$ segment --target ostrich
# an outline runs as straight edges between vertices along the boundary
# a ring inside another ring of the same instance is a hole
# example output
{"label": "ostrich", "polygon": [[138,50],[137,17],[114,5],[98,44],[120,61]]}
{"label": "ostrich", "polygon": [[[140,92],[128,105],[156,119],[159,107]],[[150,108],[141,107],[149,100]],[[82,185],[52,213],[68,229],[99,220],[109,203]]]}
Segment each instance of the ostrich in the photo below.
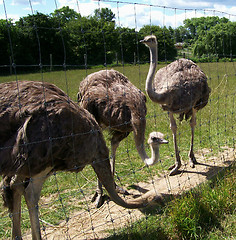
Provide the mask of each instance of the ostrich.
{"label": "ostrich", "polygon": [[[151,158],[149,158],[145,150],[144,142],[145,136],[146,121],[145,117],[147,112],[146,105],[146,98],[142,91],[137,88],[130,82],[126,76],[115,70],[111,69],[112,70],[102,70],[88,75],[80,84],[78,95],[78,100],[81,106],[86,109],[95,116],[95,118],[100,126],[104,129],[109,129],[111,134],[111,160],[112,172],[114,175],[115,169],[115,159],[116,151],[121,141],[129,135],[129,133],[133,131],[135,144],[138,152],[143,162],[149,166],[155,164],[159,158],[159,144],[168,143],[163,137],[165,136],[160,133],[154,132],[150,134],[148,142],[152,152]],[[150,140],[151,139],[156,143],[158,147],[155,147],[155,152]],[[116,186],[118,192],[126,193],[120,187]],[[101,186],[98,182],[98,192]]]}
{"label": "ostrich", "polygon": [[146,81],[146,91],[149,97],[152,101],[161,105],[162,109],[169,112],[170,122],[170,127],[172,131],[175,150],[176,163],[168,169],[171,170],[170,175],[175,175],[181,166],[181,162],[176,138],[177,128],[176,122],[173,114],[177,113],[181,122],[184,117],[186,121],[191,117],[190,121],[191,133],[191,141],[189,154],[190,166],[193,167],[197,162],[193,152],[194,136],[194,131],[196,124],[196,112],[206,106],[209,97],[210,89],[207,83],[207,77],[199,67],[195,63],[190,60],[182,59],[177,60],[157,71],[156,76],[155,73],[157,62],[157,41],[155,35],[151,35],[145,37],[141,42],[145,44],[150,50],[150,66]]}
{"label": "ostrich", "polygon": [[69,99],[67,95],[53,84],[39,82],[25,81],[19,81],[0,84],[0,120],[1,124],[0,131],[0,173],[3,177],[2,186],[2,193],[5,205],[9,210],[12,217],[12,239],[21,239],[21,230],[20,226],[21,210],[21,197],[24,195],[29,212],[33,240],[41,239],[39,218],[38,217],[38,203],[43,184],[47,177],[58,171],[80,172],[88,163],[92,166],[102,184],[104,185],[113,201],[122,206],[128,208],[137,208],[147,206],[147,199],[140,197],[134,200],[125,201],[119,197],[115,189],[115,185],[109,161],[109,152],[99,126],[92,115],[86,110],[80,107]]}

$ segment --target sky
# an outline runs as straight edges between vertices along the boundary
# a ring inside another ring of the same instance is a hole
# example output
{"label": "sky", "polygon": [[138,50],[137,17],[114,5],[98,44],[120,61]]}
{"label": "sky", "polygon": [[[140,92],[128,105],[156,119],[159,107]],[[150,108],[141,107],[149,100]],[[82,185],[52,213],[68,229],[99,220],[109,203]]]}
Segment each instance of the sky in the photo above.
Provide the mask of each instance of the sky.
{"label": "sky", "polygon": [[236,0],[192,0],[190,1],[184,0],[107,0],[30,0],[0,0],[0,19],[12,18],[15,21],[22,17],[33,13],[40,12],[45,14],[49,14],[64,6],[68,6],[78,12],[83,16],[88,16],[93,14],[95,9],[108,7],[115,14],[117,26],[139,29],[144,25],[149,25],[170,26],[174,28],[183,25],[183,20],[189,18],[206,16],[213,16],[226,17],[232,21],[236,21]]}

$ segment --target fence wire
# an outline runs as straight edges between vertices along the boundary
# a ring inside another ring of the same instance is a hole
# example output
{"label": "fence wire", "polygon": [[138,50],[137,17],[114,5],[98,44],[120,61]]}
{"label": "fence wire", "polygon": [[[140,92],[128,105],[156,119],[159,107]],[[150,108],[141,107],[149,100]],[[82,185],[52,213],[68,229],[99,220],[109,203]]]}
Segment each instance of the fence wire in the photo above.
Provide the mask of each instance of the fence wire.
{"label": "fence wire", "polygon": [[[29,7],[32,18],[32,27],[26,24],[21,26],[22,29],[27,29],[35,35],[37,49],[31,55],[37,55],[38,62],[30,64],[21,61],[19,65],[16,56],[16,52],[19,47],[13,34],[11,21],[8,10],[10,1],[3,0],[3,6],[7,28],[7,46],[10,56],[0,67],[4,72],[0,78],[1,83],[12,81],[17,83],[18,106],[20,110],[28,106],[21,104],[21,91],[19,83],[23,80],[32,80],[31,74],[21,76],[23,72],[33,73],[33,80],[42,82],[42,98],[47,109],[46,90],[43,85],[47,82],[54,83],[66,93],[68,103],[76,100],[80,82],[91,73],[101,70],[117,69],[128,78],[138,88],[145,93],[145,81],[150,62],[141,56],[150,54],[146,48],[144,53],[140,42],[140,30],[144,26],[140,24],[144,18],[139,15],[140,8],[148,9],[145,22],[149,30],[148,35],[156,32],[156,24],[162,27],[162,42],[161,47],[163,58],[157,68],[166,67],[169,62],[168,53],[169,36],[166,31],[169,23],[173,19],[173,40],[177,39],[178,13],[183,13],[186,21],[192,13],[191,17],[208,16],[218,16],[222,18],[235,19],[236,15],[214,10],[204,9],[185,9],[133,2],[104,0],[95,2],[98,10],[102,11],[104,3],[110,3],[115,13],[116,18],[115,27],[118,31],[118,48],[112,64],[109,60],[111,44],[108,36],[111,34],[102,22],[96,30],[86,25],[82,18],[77,19],[80,23],[78,32],[81,37],[83,46],[77,49],[79,55],[83,56],[80,63],[68,62],[69,54],[65,37],[65,30],[59,20],[56,26],[49,28],[38,26],[34,16],[38,7],[29,0]],[[151,191],[155,195],[162,193],[168,196],[181,194],[211,178],[217,173],[235,162],[235,82],[236,78],[235,51],[233,44],[234,34],[230,35],[227,41],[223,36],[222,41],[223,50],[220,54],[217,39],[214,46],[214,54],[205,54],[205,62],[199,56],[197,64],[206,72],[211,90],[209,101],[206,107],[197,113],[197,122],[194,149],[198,164],[193,168],[189,168],[188,155],[190,140],[190,130],[189,123],[178,124],[178,142],[182,163],[179,173],[170,177],[168,168],[175,160],[175,155],[168,113],[162,110],[159,105],[153,102],[147,97],[147,107],[145,141],[151,131],[159,131],[165,134],[165,138],[169,141],[168,145],[160,147],[160,159],[155,166],[144,166],[135,146],[132,133],[121,142],[116,153],[115,181],[120,186],[129,191],[130,195],[121,195],[126,201]],[[144,211],[125,209],[106,198],[103,206],[97,209],[91,199],[96,189],[97,178],[91,167],[85,164],[69,169],[65,172],[55,172],[45,181],[38,207],[43,239],[94,239],[105,238],[111,235],[119,236],[120,228],[134,225],[140,219],[147,219],[151,216]],[[53,57],[50,63],[44,61],[42,56],[45,50],[41,43],[43,34],[56,31],[61,43],[62,63],[53,64]],[[22,142],[26,148],[32,145],[66,139],[73,143],[69,146],[76,152],[75,138],[92,134],[94,130],[59,137],[53,137],[50,128],[50,121],[46,120],[49,131],[49,137],[39,142]],[[8,239],[11,235],[12,216],[17,213],[10,214],[1,204],[0,227],[0,239]],[[89,37],[90,33],[96,33],[99,37],[100,44],[98,50],[103,57],[103,61],[95,64],[91,62],[91,45],[95,44]],[[22,222],[23,239],[31,239],[29,215],[26,205],[23,199],[21,214]],[[192,58],[192,43],[187,34],[183,34],[178,38],[186,45],[178,51],[178,57]],[[122,18],[125,5],[133,6],[129,11],[129,18],[126,22],[133,22],[131,31],[125,31]],[[103,132],[107,145],[111,149],[108,130],[113,128],[110,121],[109,125]],[[130,37],[134,50],[132,58],[128,57],[129,52],[126,45]],[[82,2],[77,0],[73,2],[76,12],[82,15],[81,10]],[[162,17],[157,21],[153,13],[158,10]],[[0,146],[0,152],[12,147],[4,144]],[[71,128],[73,133],[76,124],[71,116]],[[53,152],[51,148],[50,161],[54,165]],[[54,0],[54,10],[59,10],[57,1]],[[146,152],[150,155],[149,145],[145,143]],[[30,183],[31,178],[27,178],[23,185]],[[226,52],[225,46],[230,47],[230,53]],[[205,22],[205,32],[210,30]],[[156,212],[161,211],[161,206],[157,206]],[[82,172],[74,173],[79,169],[84,167]],[[108,89],[105,97],[109,102]],[[76,162],[76,155],[73,156],[74,162]],[[58,17],[61,12],[55,12]],[[128,94],[124,93],[124,100]],[[173,15],[170,19],[170,10]],[[218,61],[213,61],[215,56]],[[148,231],[148,223],[145,230]]]}

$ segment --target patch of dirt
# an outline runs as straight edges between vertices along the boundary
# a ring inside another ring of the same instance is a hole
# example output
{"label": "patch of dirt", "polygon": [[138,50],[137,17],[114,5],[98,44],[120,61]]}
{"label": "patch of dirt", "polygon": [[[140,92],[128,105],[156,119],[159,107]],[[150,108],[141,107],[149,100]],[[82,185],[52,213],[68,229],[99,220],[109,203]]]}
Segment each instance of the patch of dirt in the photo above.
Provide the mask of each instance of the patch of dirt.
{"label": "patch of dirt", "polygon": [[[117,205],[113,201],[105,202],[101,208],[96,209],[93,203],[85,202],[88,210],[84,210],[77,212],[70,216],[69,220],[61,222],[58,226],[53,226],[44,222],[41,223],[46,227],[42,232],[43,239],[51,240],[76,239],[102,239],[117,231],[120,228],[131,224],[132,223],[145,216],[145,213],[137,209],[132,210],[126,209]],[[135,196],[140,196],[140,192],[146,193],[143,197],[152,198],[160,194],[164,196],[179,194],[191,189],[211,178],[226,167],[232,164],[235,160],[236,155],[234,149],[225,147],[217,156],[211,156],[211,152],[207,149],[203,149],[195,154],[199,164],[196,165],[195,168],[190,168],[189,164],[183,165],[178,175],[172,176],[168,176],[168,171],[164,172],[161,177],[154,177],[153,180],[147,183],[139,183],[136,189],[129,190],[130,195],[127,198],[131,198]],[[32,238],[29,232],[23,239],[27,240]]]}

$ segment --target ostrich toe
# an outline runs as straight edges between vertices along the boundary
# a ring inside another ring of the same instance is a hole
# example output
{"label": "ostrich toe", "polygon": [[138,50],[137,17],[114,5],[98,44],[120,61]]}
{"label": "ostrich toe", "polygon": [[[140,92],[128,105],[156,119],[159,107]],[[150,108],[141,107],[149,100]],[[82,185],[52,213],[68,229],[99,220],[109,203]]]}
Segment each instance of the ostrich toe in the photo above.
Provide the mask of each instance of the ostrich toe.
{"label": "ostrich toe", "polygon": [[116,186],[116,192],[120,193],[124,195],[130,195],[128,191],[117,185]]}
{"label": "ostrich toe", "polygon": [[196,163],[197,165],[198,163],[196,159],[192,150],[190,150],[189,154],[189,158],[190,166],[192,168],[194,168]]}
{"label": "ostrich toe", "polygon": [[168,174],[171,176],[175,175],[175,173],[176,175],[178,171],[181,166],[181,163],[177,163],[173,165],[168,168],[168,169],[172,171]]}
{"label": "ostrich toe", "polygon": [[104,203],[104,199],[103,195],[98,193],[97,191],[92,198],[91,202],[95,202],[95,204],[96,208],[100,208],[103,204]]}
{"label": "ostrich toe", "polygon": [[190,164],[190,167],[193,168],[194,168],[196,164],[198,164],[197,160],[196,159],[194,155],[192,158],[191,156],[189,160]]}

